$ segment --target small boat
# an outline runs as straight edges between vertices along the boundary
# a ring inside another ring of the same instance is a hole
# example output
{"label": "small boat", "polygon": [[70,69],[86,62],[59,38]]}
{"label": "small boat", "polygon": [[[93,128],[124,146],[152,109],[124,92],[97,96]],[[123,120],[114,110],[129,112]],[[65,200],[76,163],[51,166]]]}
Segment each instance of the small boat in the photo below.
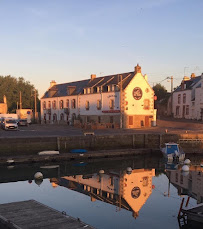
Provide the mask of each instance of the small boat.
{"label": "small boat", "polygon": [[42,151],[37,154],[39,155],[59,155],[59,151]]}
{"label": "small boat", "polygon": [[85,149],[74,149],[70,150],[70,153],[83,154],[89,152]]}
{"label": "small boat", "polygon": [[168,161],[184,161],[185,157],[185,154],[182,149],[179,145],[179,144],[171,142],[167,143],[166,142],[164,147],[160,147],[160,149],[162,152],[164,156],[164,157],[168,159]]}

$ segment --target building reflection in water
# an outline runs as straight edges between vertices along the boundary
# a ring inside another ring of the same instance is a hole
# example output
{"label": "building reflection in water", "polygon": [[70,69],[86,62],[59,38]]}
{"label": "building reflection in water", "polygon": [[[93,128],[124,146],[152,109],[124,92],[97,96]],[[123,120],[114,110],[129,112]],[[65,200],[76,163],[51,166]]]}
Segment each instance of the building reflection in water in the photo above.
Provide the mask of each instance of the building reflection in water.
{"label": "building reflection in water", "polygon": [[178,191],[178,195],[187,195],[197,200],[197,204],[203,203],[203,167],[191,165],[190,168],[189,172],[182,172],[181,170],[182,166],[178,165],[175,169],[171,167],[172,168],[166,168],[166,174],[168,178],[170,183],[174,185],[177,189]]}
{"label": "building reflection in water", "polygon": [[125,171],[119,173],[115,172],[111,172],[105,173],[102,169],[100,172],[89,175],[85,175],[65,176],[58,179],[54,178],[50,179],[51,184],[54,188],[58,185],[62,186],[67,188],[90,196],[91,201],[99,200],[111,204],[115,205],[119,211],[122,208],[133,212],[133,217],[136,218],[139,214],[140,210],[150,196],[152,192],[152,177],[155,176],[155,169],[135,169],[129,172]]}

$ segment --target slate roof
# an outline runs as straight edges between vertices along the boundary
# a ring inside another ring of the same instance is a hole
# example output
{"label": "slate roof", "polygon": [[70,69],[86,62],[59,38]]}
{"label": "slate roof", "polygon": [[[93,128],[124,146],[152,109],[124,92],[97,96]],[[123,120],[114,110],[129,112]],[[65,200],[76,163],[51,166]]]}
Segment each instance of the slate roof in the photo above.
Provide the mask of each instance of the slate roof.
{"label": "slate roof", "polygon": [[[201,80],[201,76],[196,76],[198,77],[195,77],[189,80],[185,80],[184,83],[186,86],[187,87],[183,90],[192,90],[193,86],[197,83],[202,81],[199,80]],[[184,91],[182,90],[181,89],[181,85],[173,92]],[[201,86],[201,82],[198,86],[199,88]]]}
{"label": "slate roof", "polygon": [[[88,88],[102,86],[114,85],[118,85],[118,84],[120,80],[119,75],[122,75],[123,83],[123,89],[125,89],[134,76],[136,74],[133,72],[128,72],[126,73],[118,74],[100,77],[96,78],[92,80],[90,79],[86,80],[78,81],[67,83],[61,84],[57,84],[51,88],[47,90],[42,98],[56,97],[60,97],[67,96],[67,90],[68,86],[75,86],[76,88],[74,92],[70,95],[76,95],[83,94],[84,92],[84,88]],[[49,94],[50,89],[53,93],[55,90],[55,93]]]}

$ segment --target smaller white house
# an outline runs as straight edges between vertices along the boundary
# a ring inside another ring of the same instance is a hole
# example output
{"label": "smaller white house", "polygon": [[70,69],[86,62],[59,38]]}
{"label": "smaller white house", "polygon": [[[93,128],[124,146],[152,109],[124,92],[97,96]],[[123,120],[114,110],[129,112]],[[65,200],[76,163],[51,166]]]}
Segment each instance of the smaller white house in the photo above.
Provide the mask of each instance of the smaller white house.
{"label": "smaller white house", "polygon": [[194,73],[192,73],[190,78],[185,76],[180,85],[172,94],[172,98],[169,100],[169,104],[168,108],[172,107],[172,115],[176,118],[194,119],[199,120],[203,120],[203,74],[200,76],[196,77]]}

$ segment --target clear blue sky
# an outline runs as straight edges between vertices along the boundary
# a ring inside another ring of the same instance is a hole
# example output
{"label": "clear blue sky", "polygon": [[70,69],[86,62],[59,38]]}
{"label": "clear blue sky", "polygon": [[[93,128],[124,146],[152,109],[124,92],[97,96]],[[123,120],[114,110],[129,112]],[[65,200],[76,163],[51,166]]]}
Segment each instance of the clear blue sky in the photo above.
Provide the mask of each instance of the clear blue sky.
{"label": "clear blue sky", "polygon": [[[149,83],[158,82],[173,74],[175,78],[175,85],[179,84],[184,74],[189,75],[194,72],[199,76],[203,71],[203,0],[93,0],[0,0],[0,75],[11,75],[17,77],[23,76],[27,80],[34,84],[39,91],[40,95],[48,88],[51,80],[56,80],[57,84],[89,78],[90,74],[105,75],[132,71],[138,62],[142,67],[142,72],[148,75]],[[170,90],[170,83],[164,80],[163,84]]]}

